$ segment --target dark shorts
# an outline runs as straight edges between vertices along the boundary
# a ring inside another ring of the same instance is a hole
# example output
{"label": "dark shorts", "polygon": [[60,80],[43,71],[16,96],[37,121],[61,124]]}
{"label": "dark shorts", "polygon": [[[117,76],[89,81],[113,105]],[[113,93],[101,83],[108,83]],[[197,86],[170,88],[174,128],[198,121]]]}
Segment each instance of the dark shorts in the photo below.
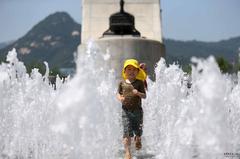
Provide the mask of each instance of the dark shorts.
{"label": "dark shorts", "polygon": [[123,137],[133,137],[134,135],[139,136],[143,135],[142,134],[143,120],[143,112],[141,108],[136,109],[134,110],[130,110],[124,109],[124,107],[123,105],[122,114],[123,131]]}

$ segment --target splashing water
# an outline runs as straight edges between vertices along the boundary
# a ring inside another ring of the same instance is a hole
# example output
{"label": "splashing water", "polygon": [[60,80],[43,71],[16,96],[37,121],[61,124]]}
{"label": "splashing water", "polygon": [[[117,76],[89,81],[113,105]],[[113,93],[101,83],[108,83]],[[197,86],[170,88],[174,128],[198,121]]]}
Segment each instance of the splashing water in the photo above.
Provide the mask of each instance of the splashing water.
{"label": "splashing water", "polygon": [[[117,159],[124,155],[120,152],[123,148],[121,141],[122,134],[121,117],[121,105],[116,99],[117,82],[115,72],[108,66],[109,53],[101,53],[95,44],[90,42],[86,52],[80,53],[77,62],[77,72],[75,76],[64,83],[57,77],[56,90],[48,82],[47,73],[43,77],[35,68],[29,76],[22,62],[18,61],[15,50],[9,52],[7,59],[8,63],[1,63],[0,68],[0,149],[1,158],[7,158],[59,159],[63,158],[70,159]],[[225,75],[221,73],[213,57],[204,60],[192,59],[193,64],[191,77],[192,85],[189,89],[185,80],[185,73],[176,65],[167,66],[162,58],[155,69],[156,75],[156,81],[148,81],[147,99],[143,100],[144,118],[143,150],[138,153],[134,152],[135,159],[147,158],[160,159],[225,158],[224,153],[239,153],[240,134],[240,90],[239,81],[235,84],[230,75]]]}
{"label": "splashing water", "polygon": [[[58,93],[49,85],[46,77],[42,77],[37,69],[33,69],[30,76],[26,73],[26,69],[22,62],[18,61],[16,51],[14,50],[8,53],[7,60],[9,63],[4,63],[0,65],[0,110],[0,152],[1,158],[54,158],[55,153],[56,151],[60,152],[61,146],[59,146],[61,142],[58,138],[49,128],[49,126],[52,122],[56,113],[53,103]],[[60,86],[59,81],[58,84]]]}

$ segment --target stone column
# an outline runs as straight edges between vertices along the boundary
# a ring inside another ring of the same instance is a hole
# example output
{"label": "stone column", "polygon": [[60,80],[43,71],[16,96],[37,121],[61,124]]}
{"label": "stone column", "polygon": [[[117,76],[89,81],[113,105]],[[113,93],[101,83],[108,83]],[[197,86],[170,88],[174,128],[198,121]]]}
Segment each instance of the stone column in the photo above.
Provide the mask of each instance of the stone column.
{"label": "stone column", "polygon": [[[95,40],[101,37],[104,31],[106,31],[109,27],[109,18],[111,14],[118,12],[120,8],[119,5],[119,0],[82,0],[82,43],[84,43],[91,39]],[[149,39],[156,40],[162,43],[162,29],[161,25],[160,4],[160,0],[125,0],[125,11],[126,11],[135,16],[135,26],[139,32],[141,32],[142,37]]]}
{"label": "stone column", "polygon": [[135,28],[141,33],[141,37],[136,37],[129,35],[120,35],[102,36],[105,31],[109,28],[109,17],[113,14],[120,11],[120,0],[82,0],[82,12],[83,10],[82,19],[82,43],[79,48],[79,52],[84,52],[85,47],[88,40],[94,40],[95,44],[99,45],[99,50],[104,53],[108,50],[110,54],[109,66],[115,69],[117,73],[119,80],[121,76],[121,70],[124,60],[130,58],[134,58],[138,60],[147,64],[148,74],[151,79],[154,79],[154,69],[155,65],[160,59],[160,58],[165,56],[165,48],[162,42],[162,30],[161,25],[160,4],[160,0],[125,0],[125,5],[124,10],[129,13],[135,17]]}

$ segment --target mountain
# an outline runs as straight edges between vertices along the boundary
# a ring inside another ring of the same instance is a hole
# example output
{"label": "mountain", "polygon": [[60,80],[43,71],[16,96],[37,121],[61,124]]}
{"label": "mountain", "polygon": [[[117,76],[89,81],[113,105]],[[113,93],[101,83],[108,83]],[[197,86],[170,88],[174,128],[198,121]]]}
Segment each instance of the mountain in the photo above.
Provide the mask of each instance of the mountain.
{"label": "mountain", "polygon": [[7,46],[6,43],[0,43],[0,49],[6,47]]}
{"label": "mountain", "polygon": [[[57,68],[71,68],[75,66],[74,61],[74,53],[77,49],[77,47],[80,43],[81,31],[81,25],[75,22],[67,13],[63,12],[58,12],[50,15],[36,25],[24,36],[6,47],[0,50],[0,61],[4,60],[8,51],[15,47],[17,50],[19,59],[23,61],[27,64],[36,63],[41,63],[46,60],[49,64],[50,68],[56,67]],[[226,59],[230,62],[236,61],[238,59],[238,55],[240,46],[240,37],[236,37],[216,42],[203,42],[194,40],[192,41],[184,41],[169,39],[164,39],[164,43],[166,47],[166,57],[167,63],[171,63],[175,61],[182,65],[187,65],[190,61],[191,56],[201,57],[208,57],[209,55],[213,55],[216,57],[222,57]]]}
{"label": "mountain", "polygon": [[224,40],[216,42],[204,42],[193,40],[195,41],[183,41],[168,39],[164,39],[164,43],[166,47],[166,58],[168,62],[179,61],[179,63],[184,64],[185,64],[189,63],[191,56],[207,58],[210,54],[216,57],[222,57],[229,61],[229,62],[233,62],[237,60],[240,46],[240,37],[234,37],[236,38],[231,38],[227,40]]}
{"label": "mountain", "polygon": [[52,14],[47,17],[36,25],[24,36],[16,41],[12,44],[0,50],[0,59],[5,59],[7,52],[13,48],[16,48],[18,53],[18,58],[23,61],[27,64],[36,63],[34,62],[41,63],[44,61],[48,61],[50,68],[57,67],[74,67],[74,53],[77,49],[77,47],[80,43],[81,31],[81,25],[76,23],[67,13],[63,12],[59,12]]}
{"label": "mountain", "polygon": [[4,48],[13,43],[15,41],[9,41],[7,42],[1,42],[0,45],[0,49]]}

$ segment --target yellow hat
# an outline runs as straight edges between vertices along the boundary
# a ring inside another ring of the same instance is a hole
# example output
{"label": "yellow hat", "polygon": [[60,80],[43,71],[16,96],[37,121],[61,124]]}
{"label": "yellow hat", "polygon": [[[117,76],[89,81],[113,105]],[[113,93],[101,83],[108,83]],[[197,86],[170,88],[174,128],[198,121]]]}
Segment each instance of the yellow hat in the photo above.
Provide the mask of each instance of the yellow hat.
{"label": "yellow hat", "polygon": [[147,76],[143,69],[141,69],[137,60],[133,59],[128,59],[126,60],[125,60],[123,69],[122,70],[122,75],[123,79],[125,79],[126,81],[125,69],[128,65],[132,65],[133,66],[139,70],[137,75],[136,78],[136,79],[144,81],[144,79],[145,81]]}

